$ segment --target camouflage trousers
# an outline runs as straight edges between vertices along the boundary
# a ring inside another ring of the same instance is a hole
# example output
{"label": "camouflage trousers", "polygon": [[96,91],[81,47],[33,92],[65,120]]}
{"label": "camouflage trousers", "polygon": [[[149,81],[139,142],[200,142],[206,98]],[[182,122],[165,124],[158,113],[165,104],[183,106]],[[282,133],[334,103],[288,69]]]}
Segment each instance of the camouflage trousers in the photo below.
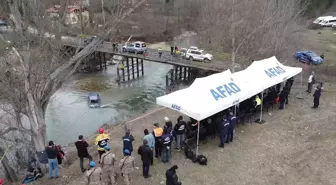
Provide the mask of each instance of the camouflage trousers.
{"label": "camouflage trousers", "polygon": [[117,184],[116,183],[116,175],[114,169],[114,167],[112,166],[108,167],[103,167],[103,172],[101,177],[101,181],[102,181],[104,185],[108,185],[110,183],[113,185]]}

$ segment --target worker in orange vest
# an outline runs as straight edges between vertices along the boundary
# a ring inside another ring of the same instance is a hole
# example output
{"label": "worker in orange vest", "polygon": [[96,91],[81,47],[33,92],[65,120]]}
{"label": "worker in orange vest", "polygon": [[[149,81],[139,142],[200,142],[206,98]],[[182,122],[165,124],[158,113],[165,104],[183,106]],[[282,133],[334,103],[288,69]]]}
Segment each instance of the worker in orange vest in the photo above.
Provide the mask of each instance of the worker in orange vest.
{"label": "worker in orange vest", "polygon": [[155,138],[155,156],[156,158],[161,157],[162,144],[161,137],[163,134],[163,130],[159,125],[158,123],[154,123],[154,128],[155,126],[153,133],[153,134]]}

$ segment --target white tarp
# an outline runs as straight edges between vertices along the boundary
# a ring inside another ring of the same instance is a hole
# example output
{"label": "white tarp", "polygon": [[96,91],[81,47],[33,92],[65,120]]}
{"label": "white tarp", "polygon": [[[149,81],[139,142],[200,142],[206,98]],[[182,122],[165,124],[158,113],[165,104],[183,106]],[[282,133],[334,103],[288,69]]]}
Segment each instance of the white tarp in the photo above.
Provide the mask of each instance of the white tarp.
{"label": "white tarp", "polygon": [[196,79],[194,83],[188,88],[174,92],[170,94],[160,97],[156,98],[156,103],[163,106],[176,110],[197,120],[202,120],[216,113],[226,109],[234,105],[239,102],[239,98],[247,96],[249,94],[250,94],[247,90],[251,87],[244,87],[242,86],[232,78],[232,73],[228,70],[221,73],[214,74],[207,77],[201,78]]}

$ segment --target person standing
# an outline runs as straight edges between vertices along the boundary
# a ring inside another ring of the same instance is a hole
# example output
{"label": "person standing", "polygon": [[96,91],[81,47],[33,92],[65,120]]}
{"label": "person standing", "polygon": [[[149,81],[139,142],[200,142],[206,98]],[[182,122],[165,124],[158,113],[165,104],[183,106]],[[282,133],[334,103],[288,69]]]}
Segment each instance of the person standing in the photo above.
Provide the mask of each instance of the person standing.
{"label": "person standing", "polygon": [[[49,144],[45,149],[48,159],[49,167],[49,178],[57,178],[59,177],[58,170],[58,165],[57,154],[58,152],[53,141],[49,141]],[[53,174],[53,170],[54,172],[54,177]]]}
{"label": "person standing", "polygon": [[123,141],[123,151],[127,149],[130,151],[131,154],[133,151],[133,146],[132,142],[134,141],[134,137],[130,134],[130,130],[127,130],[126,135],[122,137]]}
{"label": "person standing", "polygon": [[144,135],[145,135],[143,139],[148,141],[148,145],[150,148],[152,153],[151,164],[152,166],[153,164],[153,153],[155,146],[155,139],[152,133],[148,133],[150,132],[146,129],[144,131]]}
{"label": "person standing", "polygon": [[162,133],[163,135],[163,129],[161,127],[160,128],[158,123],[154,123],[154,128],[155,126],[153,133],[153,134],[155,138],[155,157],[157,158],[161,156],[162,143],[161,139]]}
{"label": "person standing", "polygon": [[103,154],[100,160],[100,162],[102,169],[103,173],[102,174],[101,179],[104,184],[104,185],[108,185],[110,184],[115,185],[116,183],[115,176],[116,176],[114,168],[115,160],[116,162],[115,156],[116,155],[111,152],[110,153],[110,148],[109,146],[105,146],[106,153]]}
{"label": "person standing", "polygon": [[226,141],[226,143],[233,142],[234,129],[237,122],[237,120],[235,116],[234,116],[232,112],[229,113],[230,115],[228,119],[230,123],[229,126],[228,131],[228,135]]}
{"label": "person standing", "polygon": [[124,151],[124,156],[121,160],[119,165],[120,171],[121,169],[121,174],[124,180],[125,185],[130,185],[131,183],[131,174],[135,166],[134,158],[131,155],[130,151],[127,149],[125,150]]}
{"label": "person standing", "polygon": [[98,149],[99,159],[100,160],[103,153],[105,153],[105,151],[104,147],[108,145],[108,141],[110,140],[109,135],[104,133],[105,132],[104,128],[99,128],[99,134],[96,138],[95,140],[95,144],[96,144],[98,148],[96,149]]}
{"label": "person standing", "polygon": [[174,132],[176,135],[176,142],[177,146],[176,147],[178,151],[180,151],[183,145],[183,143],[185,139],[186,123],[187,122],[183,121],[183,117],[180,115],[177,120],[177,123],[174,128]]}
{"label": "person standing", "polygon": [[168,117],[164,117],[165,123],[165,127],[163,128],[166,128],[169,134],[170,133],[172,135],[173,130],[172,126],[173,128],[173,125],[171,121],[170,121]]}
{"label": "person standing", "polygon": [[88,182],[89,185],[101,185],[101,177],[102,171],[101,167],[97,167],[95,162],[93,161],[92,160],[89,164],[90,168],[86,173],[86,175]]}
{"label": "person standing", "polygon": [[174,51],[174,46],[171,46],[171,55],[173,55]]}
{"label": "person standing", "polygon": [[143,145],[139,147],[138,152],[138,153],[141,157],[141,159],[143,163],[143,176],[144,178],[148,178],[152,176],[149,173],[149,169],[152,157],[153,157],[153,155],[152,151],[148,145],[148,141],[147,140],[143,140]]}
{"label": "person standing", "polygon": [[286,98],[286,92],[285,87],[281,92],[279,96],[279,101],[280,103],[279,108],[280,110],[284,109]]}
{"label": "person standing", "polygon": [[314,70],[309,77],[308,80],[308,87],[307,92],[310,93],[311,93],[312,87],[315,82],[315,75]]}
{"label": "person standing", "polygon": [[176,171],[178,168],[177,164],[176,166],[175,164],[174,166],[167,170],[165,176],[166,174],[166,185],[181,185],[182,183],[178,181],[178,177],[176,173]]}
{"label": "person standing", "polygon": [[172,139],[173,139],[171,134],[169,133],[167,129],[164,129],[164,134],[162,136],[162,159],[161,159],[163,163],[167,163],[169,161],[169,157],[171,153],[171,147]]}
{"label": "person standing", "polygon": [[224,148],[224,144],[226,140],[227,134],[228,136],[228,131],[230,123],[229,122],[227,118],[225,117],[224,116],[223,120],[220,125],[220,143],[219,147]]}
{"label": "person standing", "polygon": [[78,141],[75,142],[75,145],[77,149],[78,156],[80,160],[80,167],[82,172],[86,171],[85,170],[83,162],[84,164],[84,158],[85,158],[89,159],[90,163],[92,161],[92,157],[89,153],[87,147],[89,146],[87,142],[83,137],[83,135],[79,135],[78,137]]}
{"label": "person standing", "polygon": [[312,108],[318,108],[319,104],[319,102],[321,94],[321,85],[318,85],[313,95],[314,97],[314,104]]}

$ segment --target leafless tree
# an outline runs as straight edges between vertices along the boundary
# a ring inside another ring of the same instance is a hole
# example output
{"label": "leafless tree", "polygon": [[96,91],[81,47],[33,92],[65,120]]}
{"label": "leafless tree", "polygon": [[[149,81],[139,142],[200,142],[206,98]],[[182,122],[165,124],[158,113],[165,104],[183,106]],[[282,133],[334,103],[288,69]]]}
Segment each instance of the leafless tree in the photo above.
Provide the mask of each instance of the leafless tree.
{"label": "leafless tree", "polygon": [[229,0],[225,1],[219,0],[210,0],[205,2],[199,17],[198,31],[200,40],[203,45],[214,51],[228,53],[231,59],[233,72],[237,57],[244,61],[249,61],[252,59],[269,55],[279,55],[296,36],[300,28],[298,22],[304,10],[304,6],[299,1],[293,0]]}
{"label": "leafless tree", "polygon": [[[46,105],[49,99],[62,84],[66,80],[73,75],[83,59],[92,53],[98,45],[100,45],[107,36],[113,36],[120,22],[133,12],[137,8],[143,4],[146,0],[141,0],[131,6],[126,6],[129,0],[120,0],[119,13],[106,19],[106,23],[95,39],[81,50],[76,52],[74,56],[69,56],[62,50],[63,46],[62,41],[51,34],[45,34],[48,27],[48,16],[45,16],[46,7],[38,0],[27,1],[23,5],[21,0],[8,0],[7,3],[9,10],[10,16],[16,29],[11,35],[15,35],[16,40],[12,40],[12,43],[4,53],[1,59],[1,66],[5,73],[1,74],[0,81],[0,95],[2,104],[10,104],[18,123],[22,115],[26,116],[29,120],[29,127],[24,129],[19,125],[10,125],[0,130],[0,135],[3,135],[14,130],[22,130],[23,132],[30,133],[34,146],[37,151],[43,151],[45,144],[45,139],[46,127],[44,114]],[[17,11],[22,8],[26,11]],[[1,40],[6,40],[3,36]]]}

